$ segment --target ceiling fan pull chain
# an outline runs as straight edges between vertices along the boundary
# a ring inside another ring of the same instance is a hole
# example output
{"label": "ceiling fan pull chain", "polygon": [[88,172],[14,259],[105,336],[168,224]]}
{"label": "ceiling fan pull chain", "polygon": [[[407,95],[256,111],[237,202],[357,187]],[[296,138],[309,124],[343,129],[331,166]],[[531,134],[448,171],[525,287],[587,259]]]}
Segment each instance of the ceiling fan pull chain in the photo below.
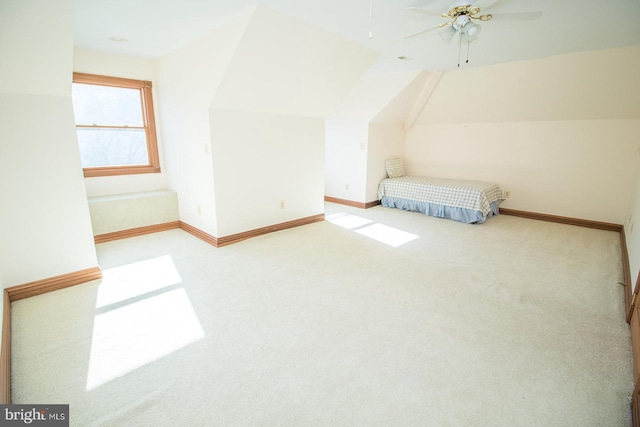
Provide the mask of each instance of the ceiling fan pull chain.
{"label": "ceiling fan pull chain", "polygon": [[460,66],[461,48],[462,44],[462,33],[460,33],[459,42],[459,46],[458,63],[458,69]]}
{"label": "ceiling fan pull chain", "polygon": [[469,59],[470,45],[471,42],[468,41],[467,44],[467,56],[466,61],[467,65],[469,63]]}
{"label": "ceiling fan pull chain", "polygon": [[372,16],[373,0],[370,0],[369,20],[369,31],[368,36],[370,39],[373,38],[372,27]]}

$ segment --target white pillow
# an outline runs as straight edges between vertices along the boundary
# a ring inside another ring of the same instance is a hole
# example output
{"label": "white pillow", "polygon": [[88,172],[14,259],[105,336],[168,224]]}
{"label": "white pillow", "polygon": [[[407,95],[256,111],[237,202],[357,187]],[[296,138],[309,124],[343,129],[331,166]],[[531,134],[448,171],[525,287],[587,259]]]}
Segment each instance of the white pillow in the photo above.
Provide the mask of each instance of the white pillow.
{"label": "white pillow", "polygon": [[385,162],[386,170],[389,178],[396,178],[405,176],[405,171],[403,162],[402,158],[395,158],[391,159],[387,159]]}

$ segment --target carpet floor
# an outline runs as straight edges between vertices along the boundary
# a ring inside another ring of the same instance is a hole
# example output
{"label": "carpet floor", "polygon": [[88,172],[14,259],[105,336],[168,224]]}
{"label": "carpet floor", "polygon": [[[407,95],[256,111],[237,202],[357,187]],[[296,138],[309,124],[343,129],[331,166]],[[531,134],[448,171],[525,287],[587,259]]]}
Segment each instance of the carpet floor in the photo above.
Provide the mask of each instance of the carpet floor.
{"label": "carpet floor", "polygon": [[633,372],[629,325],[624,321],[624,294],[618,233],[500,215],[481,225],[469,225],[379,206],[363,210],[327,203],[325,221],[278,232],[217,249],[178,229],[97,245],[103,279],[12,303],[12,403],[70,403],[71,425],[158,426],[420,426],[629,426]]}

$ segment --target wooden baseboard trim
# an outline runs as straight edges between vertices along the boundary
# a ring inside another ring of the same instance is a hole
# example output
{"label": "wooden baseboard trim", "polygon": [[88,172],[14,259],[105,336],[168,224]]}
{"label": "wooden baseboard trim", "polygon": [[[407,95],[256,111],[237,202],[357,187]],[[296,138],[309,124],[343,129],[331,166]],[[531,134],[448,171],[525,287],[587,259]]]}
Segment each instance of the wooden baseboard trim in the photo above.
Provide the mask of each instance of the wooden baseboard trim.
{"label": "wooden baseboard trim", "polygon": [[0,404],[11,404],[11,303],[18,300],[42,294],[102,278],[102,273],[99,267],[92,267],[92,268],[53,277],[20,285],[5,288],[3,294],[3,315],[2,332],[0,344]]}
{"label": "wooden baseboard trim", "polygon": [[[3,319],[0,343],[0,404],[11,404],[11,302],[102,278],[102,273],[99,267],[94,267],[89,269],[37,281],[4,289],[3,296]],[[324,213],[309,217],[283,223],[225,237],[219,239],[181,221],[128,230],[96,236],[96,243],[145,234],[176,228],[180,228],[216,247],[227,245],[261,235],[324,220]],[[501,214],[533,219],[619,232],[621,241],[623,270],[626,292],[627,322],[630,321],[629,309],[632,291],[629,262],[624,227],[620,225],[507,209],[500,209]],[[326,201],[358,207],[353,204],[358,202],[341,203],[340,200],[324,196]],[[109,240],[97,241],[100,236],[108,236]],[[115,237],[111,235],[133,233],[138,234],[129,234],[122,237]],[[364,208],[376,205],[380,203],[369,202],[373,205]]]}
{"label": "wooden baseboard trim", "polygon": [[28,283],[7,288],[6,289],[10,302],[22,299],[73,286],[102,278],[102,273],[99,267],[95,267],[83,270]]}
{"label": "wooden baseboard trim", "polygon": [[218,238],[218,246],[220,247],[239,242],[240,241],[274,232],[309,224],[317,222],[324,221],[325,217],[324,213],[319,214],[269,226],[236,234]]}
{"label": "wooden baseboard trim", "polygon": [[298,219],[265,227],[223,237],[216,237],[180,220],[180,228],[187,232],[216,247],[221,247],[266,234],[317,222],[325,220],[325,214],[320,214],[312,216]]}
{"label": "wooden baseboard trim", "polygon": [[207,233],[187,223],[180,221],[179,224],[180,229],[181,229],[210,244],[215,247],[218,247],[218,239],[214,236]]}
{"label": "wooden baseboard trim", "polygon": [[5,289],[3,293],[3,317],[0,356],[0,404],[6,405],[11,403],[11,307],[10,298],[7,290]]}
{"label": "wooden baseboard trim", "polygon": [[365,209],[367,209],[376,206],[381,205],[381,201],[379,200],[374,200],[376,201],[371,201],[366,203],[365,205]]}
{"label": "wooden baseboard trim", "polygon": [[180,221],[174,221],[172,222],[164,223],[140,227],[102,234],[94,236],[94,240],[96,244],[127,238],[173,229],[180,228]]}
{"label": "wooden baseboard trim", "polygon": [[345,205],[362,209],[367,209],[381,204],[379,200],[367,202],[365,203],[361,202],[357,202],[349,200],[336,198],[328,196],[325,196],[324,199],[327,202]]}
{"label": "wooden baseboard trim", "polygon": [[631,323],[631,318],[633,314],[635,303],[633,295],[637,290],[637,281],[640,280],[640,273],[635,284],[632,281],[630,270],[629,256],[626,241],[626,235],[623,226],[620,232],[620,242],[623,273],[623,281],[625,288],[625,310],[627,323]]}
{"label": "wooden baseboard trim", "polygon": [[619,232],[623,229],[622,225],[610,223],[574,218],[544,214],[533,212],[524,211],[500,208],[500,214],[514,216],[531,219],[565,224],[611,231]]}
{"label": "wooden baseboard trim", "polygon": [[564,224],[617,232],[620,234],[620,244],[622,261],[623,277],[623,283],[625,287],[625,315],[627,323],[631,322],[631,317],[633,313],[634,304],[632,304],[633,299],[634,285],[631,278],[627,246],[625,233],[623,225],[582,219],[551,215],[532,212],[509,209],[500,208],[500,213],[502,214],[537,220],[559,223]]}

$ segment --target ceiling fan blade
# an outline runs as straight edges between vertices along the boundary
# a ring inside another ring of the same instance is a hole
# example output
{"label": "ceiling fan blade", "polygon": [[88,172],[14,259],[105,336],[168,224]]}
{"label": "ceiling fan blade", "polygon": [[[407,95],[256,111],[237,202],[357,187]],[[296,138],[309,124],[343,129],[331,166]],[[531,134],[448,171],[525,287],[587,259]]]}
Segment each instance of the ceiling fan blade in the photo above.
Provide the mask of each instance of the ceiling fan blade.
{"label": "ceiling fan blade", "polygon": [[421,35],[439,28],[442,28],[442,26],[438,25],[439,26],[432,27],[415,33],[408,35],[404,37],[406,39],[415,37]]}
{"label": "ceiling fan blade", "polygon": [[433,27],[408,35],[404,37],[406,39],[415,37],[434,30],[437,29],[449,27],[455,23],[455,20],[452,20],[452,21],[441,24],[437,26]]}
{"label": "ceiling fan blade", "polygon": [[430,15],[435,16],[442,17],[442,13],[429,10],[418,7],[413,6],[411,7],[405,7],[405,10],[414,12],[413,11]]}
{"label": "ceiling fan blade", "polygon": [[533,20],[537,19],[541,17],[542,13],[541,11],[532,11],[528,12],[522,12],[500,13],[491,13],[491,20],[506,21],[526,21]]}
{"label": "ceiling fan blade", "polygon": [[472,6],[480,8],[481,12],[484,11],[500,1],[501,0],[478,0],[474,2],[473,2]]}

